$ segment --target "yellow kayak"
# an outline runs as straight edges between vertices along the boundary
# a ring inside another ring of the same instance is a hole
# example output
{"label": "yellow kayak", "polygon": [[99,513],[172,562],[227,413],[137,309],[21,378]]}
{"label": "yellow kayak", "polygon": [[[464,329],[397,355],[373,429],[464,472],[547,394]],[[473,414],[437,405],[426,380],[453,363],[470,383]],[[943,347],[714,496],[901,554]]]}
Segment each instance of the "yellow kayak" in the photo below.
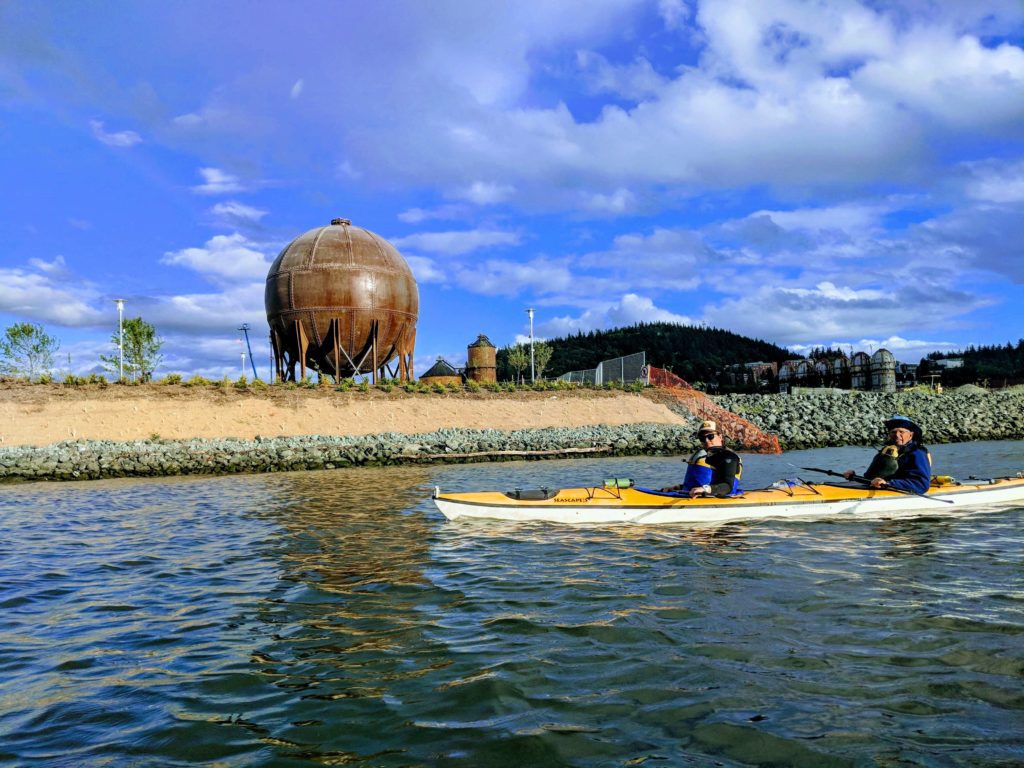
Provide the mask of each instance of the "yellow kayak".
{"label": "yellow kayak", "polygon": [[433,501],[447,519],[477,518],[516,521],[539,521],[573,524],[668,524],[713,525],[728,522],[786,518],[811,520],[872,518],[956,512],[967,509],[1000,508],[1024,503],[1024,476],[1010,477],[934,486],[925,494],[872,489],[848,483],[823,483],[784,481],[767,488],[749,491],[726,499],[707,497],[693,499],[637,487],[618,481],[595,487],[446,493],[435,487]]}

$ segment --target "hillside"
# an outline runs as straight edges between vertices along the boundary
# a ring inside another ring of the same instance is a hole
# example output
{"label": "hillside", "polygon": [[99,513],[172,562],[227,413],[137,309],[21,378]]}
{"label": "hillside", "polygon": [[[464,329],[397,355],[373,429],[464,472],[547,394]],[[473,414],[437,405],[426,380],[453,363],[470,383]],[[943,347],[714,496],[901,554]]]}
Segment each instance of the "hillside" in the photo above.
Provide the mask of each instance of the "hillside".
{"label": "hillside", "polygon": [[[656,322],[603,331],[593,331],[545,341],[552,349],[551,360],[544,372],[546,378],[556,377],[568,371],[593,368],[603,360],[645,351],[649,364],[668,369],[689,381],[701,381],[709,379],[726,365],[755,361],[778,362],[799,356],[784,348],[722,329]],[[511,379],[513,374],[507,363],[507,348],[498,351],[498,379]]]}

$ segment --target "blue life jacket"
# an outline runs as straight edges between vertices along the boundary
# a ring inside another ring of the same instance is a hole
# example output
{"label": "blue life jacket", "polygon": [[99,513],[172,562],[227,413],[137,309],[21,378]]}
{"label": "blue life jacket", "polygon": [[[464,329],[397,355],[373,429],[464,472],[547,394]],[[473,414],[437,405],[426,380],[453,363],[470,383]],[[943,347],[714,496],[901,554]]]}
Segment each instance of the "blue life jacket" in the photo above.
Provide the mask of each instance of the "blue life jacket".
{"label": "blue life jacket", "polygon": [[713,468],[706,463],[707,453],[705,449],[700,449],[691,456],[687,463],[687,467],[682,486],[683,491],[688,492],[694,488],[706,485],[710,485],[713,475]]}
{"label": "blue life jacket", "polygon": [[[683,492],[688,492],[694,488],[706,485],[714,485],[715,468],[708,460],[710,454],[703,448],[697,450],[687,462],[687,468],[682,487]],[[742,460],[738,460],[737,473],[733,480],[730,494],[735,495],[742,493],[739,482],[742,472]]]}

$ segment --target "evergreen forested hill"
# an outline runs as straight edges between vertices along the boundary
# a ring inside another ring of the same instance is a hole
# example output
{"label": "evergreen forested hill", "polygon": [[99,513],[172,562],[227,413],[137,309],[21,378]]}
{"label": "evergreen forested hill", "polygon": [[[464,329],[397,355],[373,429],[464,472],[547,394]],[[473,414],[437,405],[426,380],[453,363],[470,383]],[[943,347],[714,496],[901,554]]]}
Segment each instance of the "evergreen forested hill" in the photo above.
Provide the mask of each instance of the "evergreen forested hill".
{"label": "evergreen forested hill", "polygon": [[[998,384],[1000,379],[1015,380],[1024,379],[1024,339],[1019,339],[1017,344],[969,346],[963,351],[943,353],[933,352],[919,362],[918,378],[942,371],[942,381],[954,385],[988,379],[993,384]],[[963,368],[944,370],[933,364],[936,360],[959,358],[963,360]]]}
{"label": "evergreen forested hill", "polygon": [[[756,361],[779,362],[800,356],[781,347],[721,329],[658,322],[638,324],[630,327],[576,334],[565,338],[548,339],[546,343],[553,349],[551,360],[544,372],[544,378],[554,378],[568,371],[594,368],[601,361],[642,351],[647,353],[647,364],[668,369],[690,381],[708,380],[726,365]],[[507,365],[507,348],[498,351],[498,379],[507,379],[513,376]]]}

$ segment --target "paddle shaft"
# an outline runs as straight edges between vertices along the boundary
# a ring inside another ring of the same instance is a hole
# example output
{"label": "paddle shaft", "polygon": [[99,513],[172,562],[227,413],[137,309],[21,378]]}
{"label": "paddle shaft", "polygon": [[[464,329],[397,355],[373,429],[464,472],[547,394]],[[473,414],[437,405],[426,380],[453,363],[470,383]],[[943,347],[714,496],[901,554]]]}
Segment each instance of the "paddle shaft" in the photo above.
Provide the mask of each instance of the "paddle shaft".
{"label": "paddle shaft", "polygon": [[[856,481],[870,486],[871,480],[861,475],[853,474],[848,477],[845,474],[825,469],[809,467],[800,467],[805,470],[822,473],[828,475]],[[893,488],[887,485],[879,489],[918,496],[943,503],[955,503],[951,500],[938,498],[907,489]]]}

